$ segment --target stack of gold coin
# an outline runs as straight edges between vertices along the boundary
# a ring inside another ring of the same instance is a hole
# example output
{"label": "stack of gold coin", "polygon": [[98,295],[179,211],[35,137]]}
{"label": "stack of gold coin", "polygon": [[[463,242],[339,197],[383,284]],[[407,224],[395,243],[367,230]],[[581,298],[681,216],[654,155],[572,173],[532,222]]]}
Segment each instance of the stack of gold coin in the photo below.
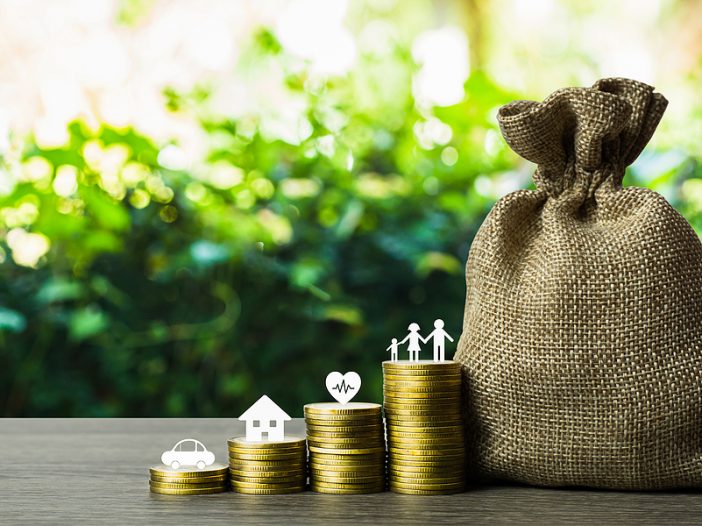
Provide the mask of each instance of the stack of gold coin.
{"label": "stack of gold coin", "polygon": [[427,495],[455,493],[465,490],[465,442],[461,411],[461,368],[459,363],[451,361],[439,362],[422,361],[416,362],[387,362],[383,362],[384,387],[384,409],[386,420],[388,448],[388,476],[390,489],[398,493]]}
{"label": "stack of gold coin", "polygon": [[229,460],[229,468],[232,489],[238,493],[253,494],[281,494],[301,492],[305,489],[307,477],[306,460],[307,455],[304,438],[286,436],[283,440],[275,441],[248,441],[244,438],[232,438],[228,440]]}
{"label": "stack of gold coin", "polygon": [[381,492],[385,490],[385,449],[381,408],[379,404],[355,402],[345,404],[333,403],[315,403],[304,406],[308,445],[310,453],[310,485],[312,490],[322,493],[339,494],[357,494]]}
{"label": "stack of gold coin", "polygon": [[227,491],[227,482],[228,478],[227,467],[221,464],[214,464],[203,469],[191,468],[184,468],[174,469],[165,465],[157,466],[150,468],[150,490],[155,493],[173,495],[192,495],[218,493]]}

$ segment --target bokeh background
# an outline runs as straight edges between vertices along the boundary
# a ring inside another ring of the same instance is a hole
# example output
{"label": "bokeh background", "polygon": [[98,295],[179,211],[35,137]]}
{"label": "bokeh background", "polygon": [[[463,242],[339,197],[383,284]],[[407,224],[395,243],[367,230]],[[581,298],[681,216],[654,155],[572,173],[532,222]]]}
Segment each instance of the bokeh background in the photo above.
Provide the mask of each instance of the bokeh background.
{"label": "bokeh background", "polygon": [[381,361],[392,336],[403,337],[412,320],[427,329],[440,316],[456,339],[460,336],[465,287],[463,269],[471,240],[496,198],[529,185],[534,166],[521,160],[505,146],[494,118],[498,106],[518,98],[540,99],[564,85],[589,85],[602,76],[627,76],[653,84],[672,102],[651,145],[631,168],[625,182],[659,190],[702,233],[702,2],[695,0],[554,1],[550,0],[340,1],[0,0],[0,401],[5,416],[236,416],[265,392],[293,415],[301,415],[302,403],[329,399],[323,380],[329,370],[357,370],[365,380],[359,399],[381,400]]}

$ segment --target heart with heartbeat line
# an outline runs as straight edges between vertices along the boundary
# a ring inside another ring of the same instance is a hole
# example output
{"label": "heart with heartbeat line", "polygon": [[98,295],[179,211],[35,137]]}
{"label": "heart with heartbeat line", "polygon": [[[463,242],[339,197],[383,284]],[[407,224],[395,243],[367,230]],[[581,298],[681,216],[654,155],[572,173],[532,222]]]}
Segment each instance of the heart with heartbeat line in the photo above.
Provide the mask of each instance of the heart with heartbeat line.
{"label": "heart with heartbeat line", "polygon": [[344,374],[335,371],[328,374],[326,378],[326,386],[329,392],[336,400],[342,404],[348,403],[357,393],[361,385],[361,377],[355,372],[348,372]]}

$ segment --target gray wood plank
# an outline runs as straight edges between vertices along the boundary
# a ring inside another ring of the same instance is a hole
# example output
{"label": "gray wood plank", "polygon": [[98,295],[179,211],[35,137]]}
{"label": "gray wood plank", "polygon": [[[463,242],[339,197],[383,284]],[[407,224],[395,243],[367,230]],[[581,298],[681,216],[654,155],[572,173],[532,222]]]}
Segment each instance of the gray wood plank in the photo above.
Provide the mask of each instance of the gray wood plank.
{"label": "gray wood plank", "polygon": [[[651,493],[536,488],[510,485],[477,487],[458,495],[430,497],[407,496],[390,493],[356,496],[336,496],[311,493],[279,496],[250,496],[231,493],[201,496],[166,496],[151,494],[148,488],[148,467],[158,463],[161,452],[181,438],[191,437],[201,439],[225,464],[227,458],[226,437],[242,435],[243,427],[236,419],[2,419],[0,423],[0,524],[58,524],[82,522],[93,524],[282,524],[403,524],[573,524],[586,525],[619,524],[702,524],[702,492],[695,490]],[[304,432],[303,420],[296,418],[289,429],[294,434]]]}

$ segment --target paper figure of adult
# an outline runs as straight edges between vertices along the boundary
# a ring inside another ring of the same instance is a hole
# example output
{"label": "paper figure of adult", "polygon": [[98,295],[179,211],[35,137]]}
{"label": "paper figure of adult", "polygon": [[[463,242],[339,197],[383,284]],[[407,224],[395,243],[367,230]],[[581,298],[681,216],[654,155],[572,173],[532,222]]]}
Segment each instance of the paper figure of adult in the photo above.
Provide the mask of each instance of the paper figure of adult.
{"label": "paper figure of adult", "polygon": [[409,334],[397,345],[401,345],[407,342],[409,342],[407,350],[409,353],[409,361],[419,361],[419,352],[421,351],[420,342],[425,342],[419,333],[420,326],[416,323],[411,323],[408,328]]}
{"label": "paper figure of adult", "polygon": [[422,339],[423,343],[427,343],[431,338],[433,341],[433,361],[445,361],[445,338],[454,343],[453,338],[443,329],[444,325],[444,321],[438,318],[434,323],[435,328],[427,337]]}

